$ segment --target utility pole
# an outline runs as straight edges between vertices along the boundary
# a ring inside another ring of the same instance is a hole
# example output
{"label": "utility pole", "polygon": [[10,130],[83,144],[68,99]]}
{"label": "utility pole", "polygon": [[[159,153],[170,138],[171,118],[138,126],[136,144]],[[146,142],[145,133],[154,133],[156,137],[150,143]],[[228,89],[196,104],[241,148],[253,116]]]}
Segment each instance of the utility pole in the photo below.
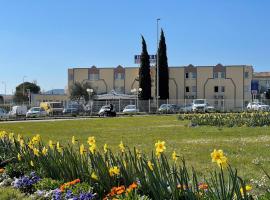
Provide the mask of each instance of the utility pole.
{"label": "utility pole", "polygon": [[159,68],[158,64],[159,66],[158,59],[158,43],[159,39],[158,41],[159,35],[159,24],[160,18],[157,18],[156,22],[157,24],[157,45],[156,60],[156,91],[157,89],[156,94],[157,108],[158,110],[158,108],[159,103],[158,105],[159,98]]}

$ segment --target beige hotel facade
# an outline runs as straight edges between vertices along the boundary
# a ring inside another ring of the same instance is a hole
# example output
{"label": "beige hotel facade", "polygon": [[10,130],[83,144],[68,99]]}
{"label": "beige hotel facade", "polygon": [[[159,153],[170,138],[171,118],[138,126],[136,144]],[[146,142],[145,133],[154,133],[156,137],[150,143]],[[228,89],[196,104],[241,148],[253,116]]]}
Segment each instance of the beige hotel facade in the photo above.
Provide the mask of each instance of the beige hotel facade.
{"label": "beige hotel facade", "polygon": [[[174,67],[169,67],[169,98],[170,102],[181,104],[187,103],[192,101],[192,99],[206,99],[217,107],[236,108],[242,108],[252,99],[251,90],[251,83],[253,76],[253,67],[249,65],[230,65],[224,66],[220,64],[213,66],[193,66],[193,65]],[[118,93],[131,94],[131,89],[138,88],[138,67],[121,67],[123,66],[101,68],[94,66],[87,68],[68,68],[68,84],[69,90],[74,82],[89,82],[98,95],[108,93],[113,90]],[[152,91],[152,97],[155,98],[155,67],[151,67]]]}

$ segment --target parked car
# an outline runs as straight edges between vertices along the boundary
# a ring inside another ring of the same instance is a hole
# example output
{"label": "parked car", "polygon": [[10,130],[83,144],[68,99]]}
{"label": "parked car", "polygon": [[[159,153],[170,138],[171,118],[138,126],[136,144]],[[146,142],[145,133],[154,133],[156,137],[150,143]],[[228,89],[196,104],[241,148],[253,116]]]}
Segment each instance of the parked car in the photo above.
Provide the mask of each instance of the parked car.
{"label": "parked car", "polygon": [[61,102],[41,102],[40,105],[40,107],[44,108],[44,109],[47,113],[49,115],[61,115],[63,112],[64,108]]}
{"label": "parked car", "polygon": [[6,110],[2,108],[0,108],[0,119],[7,119],[8,118],[8,114]]}
{"label": "parked car", "polygon": [[182,113],[191,113],[192,111],[192,104],[187,104],[181,107],[180,108],[179,112]]}
{"label": "parked car", "polygon": [[194,101],[193,99],[192,106],[192,111],[195,112],[214,112],[215,110],[215,108],[209,104],[206,100],[207,99],[195,99]]}
{"label": "parked car", "polygon": [[106,106],[102,106],[98,113],[99,117],[106,116],[115,117],[116,115],[116,114],[115,110],[114,110],[112,105],[104,105]]}
{"label": "parked car", "polygon": [[158,112],[161,113],[175,113],[179,112],[179,106],[178,106],[175,104],[163,104],[159,107]]}
{"label": "parked car", "polygon": [[13,106],[10,112],[8,113],[9,117],[13,118],[18,117],[23,117],[21,116],[25,117],[27,112],[27,107],[23,105],[24,106]]}
{"label": "parked car", "polygon": [[269,111],[269,105],[264,104],[259,102],[252,102],[248,104],[247,107],[248,110],[261,111]]}
{"label": "parked car", "polygon": [[136,108],[136,105],[128,105],[124,108],[123,113],[136,113],[140,111]]}
{"label": "parked car", "polygon": [[64,107],[63,114],[73,114],[77,115],[82,114],[86,111],[85,110],[82,104],[72,104],[68,105],[65,109]]}
{"label": "parked car", "polygon": [[34,117],[44,117],[48,114],[47,113],[44,109],[45,108],[37,107],[33,107],[27,111],[26,116],[27,118]]}
{"label": "parked car", "polygon": [[213,106],[212,106],[208,103],[207,102],[206,108],[206,112],[216,112],[216,108]]}

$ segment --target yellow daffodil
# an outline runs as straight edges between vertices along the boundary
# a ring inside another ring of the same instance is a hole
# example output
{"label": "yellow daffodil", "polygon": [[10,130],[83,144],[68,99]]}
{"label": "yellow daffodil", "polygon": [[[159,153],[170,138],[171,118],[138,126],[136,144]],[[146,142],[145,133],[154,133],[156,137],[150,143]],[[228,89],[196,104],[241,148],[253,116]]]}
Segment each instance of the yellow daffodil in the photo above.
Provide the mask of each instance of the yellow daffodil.
{"label": "yellow daffodil", "polygon": [[80,150],[80,155],[83,155],[85,151],[85,148],[83,144],[81,144],[80,147],[79,152]]}
{"label": "yellow daffodil", "polygon": [[75,137],[76,136],[72,136],[72,143],[74,146],[76,142]]}
{"label": "yellow daffodil", "polygon": [[18,161],[21,161],[21,156],[19,152],[17,155]]}
{"label": "yellow daffodil", "polygon": [[62,147],[61,147],[59,142],[58,141],[56,147],[58,152],[60,153],[64,152],[63,151]]}
{"label": "yellow daffodil", "polygon": [[96,144],[94,144],[89,147],[89,151],[93,154],[95,153],[96,149]]}
{"label": "yellow daffodil", "polygon": [[95,137],[88,137],[88,141],[87,142],[90,146],[96,143]]}
{"label": "yellow daffodil", "polygon": [[173,161],[175,161],[176,162],[178,158],[178,156],[175,151],[172,153],[172,157]]}
{"label": "yellow daffodil", "polygon": [[7,132],[5,131],[0,131],[0,138],[3,139],[7,137]]}
{"label": "yellow daffodil", "polygon": [[28,147],[33,150],[34,149],[34,145],[31,140],[30,142],[29,140]]}
{"label": "yellow daffodil", "polygon": [[18,134],[17,137],[17,141],[23,140],[23,138],[21,134]]}
{"label": "yellow daffodil", "polygon": [[107,153],[108,149],[108,145],[106,144],[104,144],[103,148],[105,155]]}
{"label": "yellow daffodil", "polygon": [[148,161],[147,164],[150,170],[153,171],[153,163],[150,161]]}
{"label": "yellow daffodil", "polygon": [[43,147],[42,152],[43,155],[47,155],[48,149],[45,147]]}
{"label": "yellow daffodil", "polygon": [[52,140],[49,140],[49,147],[52,149],[54,149],[54,145]]}
{"label": "yellow daffodil", "polygon": [[13,144],[14,142],[14,133],[10,132],[12,133],[9,133],[9,139]]}
{"label": "yellow daffodil", "polygon": [[141,154],[140,150],[136,148],[135,150],[137,158],[141,158]]}
{"label": "yellow daffodil", "polygon": [[35,156],[39,156],[39,151],[36,147],[35,149],[34,147],[33,152]]}
{"label": "yellow daffodil", "polygon": [[110,176],[113,176],[121,174],[120,173],[120,169],[116,166],[112,167],[109,169],[109,172]]}
{"label": "yellow daffodil", "polygon": [[98,176],[94,173],[96,172],[92,172],[91,177],[92,179],[97,180],[98,180]]}
{"label": "yellow daffodil", "polygon": [[24,140],[22,139],[19,140],[20,146],[22,149],[25,145],[24,144]]}
{"label": "yellow daffodil", "polygon": [[156,155],[158,155],[159,157],[160,153],[163,153],[164,152],[166,148],[165,143],[165,141],[159,141],[159,139],[157,143],[155,143],[156,151]]}
{"label": "yellow daffodil", "polygon": [[[245,189],[247,193],[252,190],[252,187],[250,185],[246,185]],[[242,187],[240,190],[242,197],[244,194],[244,190]]]}
{"label": "yellow daffodil", "polygon": [[31,159],[30,164],[33,168],[34,166],[34,164],[32,160]]}
{"label": "yellow daffodil", "polygon": [[36,144],[40,142],[40,138],[41,139],[39,134],[38,134],[34,136],[31,141],[32,141],[33,144]]}
{"label": "yellow daffodil", "polygon": [[125,151],[125,147],[122,141],[121,141],[119,145],[120,150],[123,154]]}
{"label": "yellow daffodil", "polygon": [[223,150],[218,150],[214,149],[214,150],[211,154],[212,162],[216,162],[217,163],[219,167],[226,167],[228,164],[228,160],[226,156],[224,156]]}

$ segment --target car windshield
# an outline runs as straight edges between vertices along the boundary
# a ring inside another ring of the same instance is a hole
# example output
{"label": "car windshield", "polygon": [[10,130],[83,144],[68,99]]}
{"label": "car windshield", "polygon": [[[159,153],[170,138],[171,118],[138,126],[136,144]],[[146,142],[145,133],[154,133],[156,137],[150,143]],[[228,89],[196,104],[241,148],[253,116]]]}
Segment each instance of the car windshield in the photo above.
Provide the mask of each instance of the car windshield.
{"label": "car windshield", "polygon": [[163,104],[159,107],[161,108],[165,108],[169,106],[168,104]]}
{"label": "car windshield", "polygon": [[137,107],[134,105],[130,105],[125,107],[127,108],[125,109],[135,109]]}
{"label": "car windshield", "polygon": [[36,107],[35,108],[31,108],[31,111],[40,111],[40,108]]}
{"label": "car windshield", "polygon": [[203,100],[194,100],[194,104],[204,104],[206,102]]}

